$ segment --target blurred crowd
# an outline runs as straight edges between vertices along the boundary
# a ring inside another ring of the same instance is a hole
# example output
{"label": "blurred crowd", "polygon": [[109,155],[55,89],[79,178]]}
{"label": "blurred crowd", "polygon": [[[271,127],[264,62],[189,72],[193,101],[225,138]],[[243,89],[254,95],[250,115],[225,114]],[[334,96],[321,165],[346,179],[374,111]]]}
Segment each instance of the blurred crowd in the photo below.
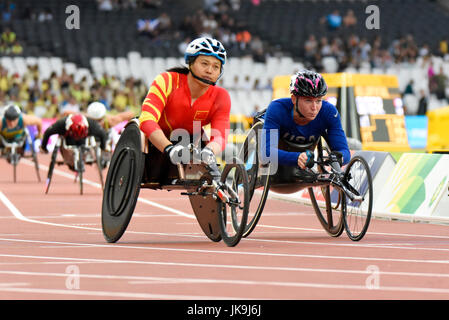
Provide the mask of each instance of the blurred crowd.
{"label": "blurred crowd", "polygon": [[94,101],[99,101],[105,104],[110,114],[116,114],[125,111],[131,111],[139,115],[141,103],[147,92],[147,86],[140,81],[130,77],[123,83],[114,76],[103,75],[100,79],[89,80],[85,77],[76,82],[73,75],[69,74],[63,69],[61,74],[52,73],[48,79],[42,79],[37,65],[29,65],[26,73],[22,76],[10,73],[0,65],[0,107],[12,103],[17,104],[24,112],[44,118],[58,118],[69,112],[86,111],[88,105]]}

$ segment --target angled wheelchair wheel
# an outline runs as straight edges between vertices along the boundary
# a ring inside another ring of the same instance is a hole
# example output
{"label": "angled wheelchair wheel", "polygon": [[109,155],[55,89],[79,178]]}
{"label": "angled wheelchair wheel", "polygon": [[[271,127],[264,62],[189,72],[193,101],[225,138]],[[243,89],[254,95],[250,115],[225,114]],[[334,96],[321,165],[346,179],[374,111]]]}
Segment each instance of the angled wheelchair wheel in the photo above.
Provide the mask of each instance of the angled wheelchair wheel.
{"label": "angled wheelchair wheel", "polygon": [[96,165],[99,175],[99,177],[102,189],[104,189],[103,169],[101,158],[101,151],[100,147],[96,146],[93,151],[95,154]]}
{"label": "angled wheelchair wheel", "polygon": [[229,199],[229,202],[225,204],[218,201],[219,211],[218,217],[222,240],[230,247],[237,245],[241,239],[247,224],[249,200],[249,194],[248,177],[244,166],[236,159],[231,163],[226,164],[222,172],[221,181],[224,185],[223,191]]}
{"label": "angled wheelchair wheel", "polygon": [[249,236],[255,228],[260,218],[265,205],[269,189],[269,183],[268,166],[265,171],[260,165],[259,158],[259,145],[260,137],[259,130],[261,130],[263,126],[263,122],[258,122],[252,127],[247,136],[240,151],[239,158],[243,161],[248,177],[250,202],[248,210],[248,219],[247,224],[243,233],[243,237]]}
{"label": "angled wheelchair wheel", "polygon": [[140,130],[136,122],[129,122],[121,136],[114,151],[106,178],[103,194],[102,211],[102,227],[104,236],[107,241],[111,243],[118,241],[125,231],[129,223],[136,205],[140,189],[144,165],[144,156],[141,150],[141,141]]}
{"label": "angled wheelchair wheel", "polygon": [[[317,188],[308,188],[310,199],[316,215],[321,225],[328,234],[333,237],[337,237],[341,235],[344,229],[344,218],[343,214],[344,208],[342,198],[344,193],[339,193],[340,201],[338,201],[338,205],[334,206],[332,203],[331,195],[333,188],[329,186],[325,186]],[[321,140],[317,146],[318,159],[322,159],[323,155]],[[319,192],[324,200],[324,205],[320,205],[318,197]],[[320,165],[318,165],[318,172],[323,172],[326,170]]]}
{"label": "angled wheelchair wheel", "polygon": [[52,152],[51,156],[51,160],[49,165],[48,174],[47,172],[46,186],[45,193],[47,194],[49,190],[54,169],[56,162],[57,154],[59,150],[59,148],[58,144],[56,144]]}
{"label": "angled wheelchair wheel", "polygon": [[[79,148],[77,152],[78,152],[78,157],[75,157],[76,165],[75,164],[76,168],[77,176],[79,180],[79,184],[80,192],[81,196],[83,193],[83,175],[84,167],[83,152],[82,148]],[[75,179],[76,181],[76,176]]]}
{"label": "angled wheelchair wheel", "polygon": [[341,235],[344,229],[343,216],[342,209],[334,208],[331,202],[331,188],[328,186],[324,187],[321,187],[321,193],[324,198],[324,206],[321,206],[318,201],[316,194],[318,190],[311,188],[308,189],[312,205],[312,206],[319,221],[322,226],[329,235],[333,237],[337,237]]}
{"label": "angled wheelchair wheel", "polygon": [[37,154],[32,143],[31,142],[30,147],[31,151],[36,173],[38,181],[39,182],[41,182],[41,180],[39,168],[39,163],[37,158]]}
{"label": "angled wheelchair wheel", "polygon": [[38,182],[41,182],[41,180],[39,168],[39,163],[37,157],[37,153],[36,153],[34,145],[33,140],[32,140],[28,130],[26,130],[26,140],[31,152],[31,154],[34,164]]}
{"label": "angled wheelchair wheel", "polygon": [[369,166],[365,159],[359,156],[354,156],[349,163],[346,168],[344,176],[344,182],[346,186],[351,192],[357,196],[360,196],[360,200],[351,201],[348,196],[345,197],[343,202],[344,208],[344,224],[346,233],[351,240],[358,241],[364,237],[368,229],[371,220],[373,201],[373,185],[372,178]]}

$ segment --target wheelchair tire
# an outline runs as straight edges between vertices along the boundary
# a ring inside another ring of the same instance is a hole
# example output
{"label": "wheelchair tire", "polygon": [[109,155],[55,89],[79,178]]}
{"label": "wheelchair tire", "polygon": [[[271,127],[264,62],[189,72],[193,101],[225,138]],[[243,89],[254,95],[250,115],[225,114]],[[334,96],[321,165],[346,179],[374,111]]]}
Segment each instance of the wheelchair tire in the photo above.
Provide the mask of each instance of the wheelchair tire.
{"label": "wheelchair tire", "polygon": [[346,167],[344,178],[346,185],[353,192],[364,197],[364,201],[361,203],[351,203],[349,198],[346,196],[342,202],[344,206],[343,214],[344,218],[344,224],[346,233],[351,240],[358,241],[364,237],[368,229],[371,220],[373,201],[373,185],[372,178],[369,166],[365,159],[359,156],[354,156]]}
{"label": "wheelchair tire", "polygon": [[49,190],[51,183],[51,181],[55,165],[56,165],[56,161],[57,155],[59,149],[58,145],[55,145],[51,155],[51,160],[49,166],[46,182],[46,186],[45,193],[47,194]]}
{"label": "wheelchair tire", "polygon": [[[226,164],[223,170],[220,182],[225,183],[226,188],[232,188],[234,192],[238,195],[239,205],[233,205],[225,204],[219,201],[218,204],[219,208],[218,213],[219,224],[222,238],[226,245],[232,247],[239,243],[245,230],[247,224],[249,201],[249,192],[248,177],[244,166],[236,159],[231,163]],[[226,190],[226,194],[232,198],[232,195]]]}
{"label": "wheelchair tire", "polygon": [[142,179],[144,164],[144,156],[141,150],[141,141],[140,130],[136,122],[129,122],[122,134],[113,153],[106,179],[105,186],[103,193],[102,212],[102,224],[103,234],[107,242],[113,243],[119,240],[125,231],[129,223],[136,205],[140,190],[140,186]]}
{"label": "wheelchair tire", "polygon": [[269,190],[269,175],[260,175],[259,160],[258,153],[259,155],[259,140],[260,142],[259,132],[263,127],[263,122],[257,122],[248,133],[246,137],[239,155],[239,157],[243,162],[248,176],[249,186],[250,202],[248,212],[248,220],[242,237],[248,237],[255,228],[260,218],[265,205]]}
{"label": "wheelchair tire", "polygon": [[[335,237],[339,237],[342,233],[344,229],[344,208],[342,204],[339,212],[332,206],[331,197],[331,186],[326,186],[320,188],[325,200],[325,215],[322,211],[315,196],[314,189],[309,187],[308,190],[313,208],[318,219],[320,223],[325,230],[330,236]],[[323,159],[323,151],[322,146],[321,139],[317,145],[318,159]],[[324,168],[320,165],[318,165],[318,171],[323,173]],[[343,203],[344,198],[343,200],[339,203]],[[340,196],[343,194],[341,192]]]}

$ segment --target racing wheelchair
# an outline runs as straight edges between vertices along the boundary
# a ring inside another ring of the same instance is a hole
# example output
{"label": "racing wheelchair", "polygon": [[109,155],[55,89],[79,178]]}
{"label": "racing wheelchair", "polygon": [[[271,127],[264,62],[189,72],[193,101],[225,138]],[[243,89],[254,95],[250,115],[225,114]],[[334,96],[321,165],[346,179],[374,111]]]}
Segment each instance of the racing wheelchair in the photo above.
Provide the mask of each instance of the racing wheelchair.
{"label": "racing wheelchair", "polygon": [[[55,165],[62,165],[67,164],[70,170],[75,171],[75,182],[79,180],[79,186],[80,194],[83,194],[83,174],[85,170],[85,164],[90,165],[95,163],[97,167],[102,188],[104,187],[104,182],[102,170],[104,165],[101,162],[101,149],[98,142],[96,142],[95,137],[91,136],[86,138],[84,144],[74,145],[67,144],[64,136],[59,135],[57,139],[51,155],[51,159],[48,171],[46,183],[45,192],[47,194],[50,188],[52,178]],[[63,160],[58,160],[58,151],[60,151]]]}
{"label": "racing wheelchair", "polygon": [[[21,139],[17,141],[8,141],[0,134],[1,148],[1,157],[5,158],[8,163],[12,164],[13,168],[13,178],[14,184],[17,180],[17,166],[19,162],[21,157],[31,157],[34,163],[35,168],[38,181],[39,183],[41,180],[39,170],[39,165],[36,152],[34,146],[31,136],[29,132],[28,128],[24,128],[25,133]],[[27,144],[30,150],[30,155],[25,155],[25,148]]]}
{"label": "racing wheelchair", "polygon": [[[247,225],[244,230],[243,237],[249,236],[256,226],[261,216],[270,190],[282,194],[291,194],[307,188],[312,206],[321,225],[330,236],[337,237],[345,230],[349,238],[354,241],[360,241],[366,233],[370,223],[373,203],[373,184],[369,165],[363,157],[357,155],[353,157],[343,170],[340,165],[339,155],[330,151],[325,142],[325,137],[319,138],[317,142],[300,144],[285,140],[279,136],[279,149],[298,152],[304,152],[308,154],[307,170],[316,177],[313,181],[304,182],[294,178],[297,168],[278,165],[277,171],[272,169],[273,164],[262,160],[260,153],[263,130],[263,111],[254,118],[254,124],[249,131],[239,152],[239,158],[245,163],[250,187],[250,206]],[[319,197],[325,200],[320,202]]]}
{"label": "racing wheelchair", "polygon": [[140,130],[138,119],[132,119],[126,125],[114,150],[106,178],[103,195],[102,210],[102,226],[103,234],[107,242],[113,243],[119,240],[124,233],[130,221],[139,196],[140,190],[146,188],[154,190],[177,190],[188,197],[197,220],[204,234],[211,240],[215,242],[224,241],[228,247],[237,245],[242,237],[247,221],[249,201],[249,192],[248,177],[244,166],[235,158],[224,166],[220,176],[206,163],[200,158],[201,141],[193,137],[190,143],[186,146],[189,153],[187,161],[176,165],[172,164],[168,157],[153,146]]}

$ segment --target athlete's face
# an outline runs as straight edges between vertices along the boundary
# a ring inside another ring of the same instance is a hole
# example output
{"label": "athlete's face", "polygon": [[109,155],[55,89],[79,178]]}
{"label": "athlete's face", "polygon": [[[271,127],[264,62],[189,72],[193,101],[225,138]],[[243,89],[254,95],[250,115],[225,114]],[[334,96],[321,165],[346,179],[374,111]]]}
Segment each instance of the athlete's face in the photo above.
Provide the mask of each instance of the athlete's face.
{"label": "athlete's face", "polygon": [[[314,98],[316,97],[299,97],[292,95],[292,101],[295,106],[297,101],[298,103],[298,108],[301,113],[304,117],[306,119],[310,121],[314,119],[318,114],[322,106],[322,98],[320,97]],[[295,111],[296,113],[296,108]]]}
{"label": "athlete's face", "polygon": [[221,61],[216,58],[212,56],[199,55],[195,60],[191,67],[193,71],[198,77],[208,80],[215,83],[218,79],[221,71]]}
{"label": "athlete's face", "polygon": [[11,129],[17,126],[19,121],[19,118],[18,118],[14,120],[10,120],[6,119],[6,123],[8,128]]}

